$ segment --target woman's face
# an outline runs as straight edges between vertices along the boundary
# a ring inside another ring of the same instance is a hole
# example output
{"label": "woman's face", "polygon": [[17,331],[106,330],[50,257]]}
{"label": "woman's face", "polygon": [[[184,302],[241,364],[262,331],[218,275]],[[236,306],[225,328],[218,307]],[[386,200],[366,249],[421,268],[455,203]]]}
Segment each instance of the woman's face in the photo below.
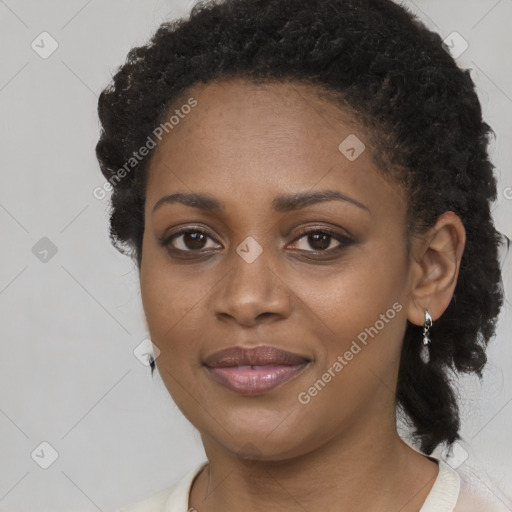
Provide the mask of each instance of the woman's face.
{"label": "woman's face", "polygon": [[[329,441],[359,435],[367,430],[371,437],[395,428],[395,386],[410,294],[410,276],[405,235],[405,201],[399,188],[385,181],[376,169],[364,130],[346,122],[332,102],[317,98],[310,88],[297,84],[254,85],[240,80],[195,87],[188,94],[198,102],[193,108],[180,109],[180,119],[157,146],[148,170],[142,262],[140,273],[142,300],[151,338],[160,351],[156,361],[162,379],[177,405],[202,435],[206,449],[216,447],[238,455],[280,460],[313,451]],[[209,201],[188,200],[161,199],[175,194],[204,196]]]}

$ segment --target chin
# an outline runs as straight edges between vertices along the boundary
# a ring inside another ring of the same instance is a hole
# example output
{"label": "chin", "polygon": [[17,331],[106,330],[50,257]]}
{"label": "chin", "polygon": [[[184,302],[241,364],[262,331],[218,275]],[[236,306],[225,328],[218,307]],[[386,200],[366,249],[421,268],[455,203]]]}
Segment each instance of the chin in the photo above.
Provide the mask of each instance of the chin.
{"label": "chin", "polygon": [[285,419],[288,414],[276,414],[272,417],[268,416],[264,420],[255,416],[247,415],[242,416],[234,414],[233,421],[223,422],[222,426],[209,424],[203,432],[208,432],[207,437],[212,439],[226,451],[245,461],[285,461],[305,454],[317,447],[312,439],[318,437],[314,435],[308,435],[306,425],[302,422],[288,423]]}

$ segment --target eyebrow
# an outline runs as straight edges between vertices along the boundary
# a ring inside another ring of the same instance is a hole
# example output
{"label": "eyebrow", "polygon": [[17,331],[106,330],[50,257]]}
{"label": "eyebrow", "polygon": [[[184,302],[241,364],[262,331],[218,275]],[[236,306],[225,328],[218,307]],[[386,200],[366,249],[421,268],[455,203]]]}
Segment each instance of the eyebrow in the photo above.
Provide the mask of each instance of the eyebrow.
{"label": "eyebrow", "polygon": [[[325,190],[313,192],[302,192],[286,195],[276,197],[272,202],[272,206],[275,211],[283,213],[298,210],[317,203],[333,200],[347,202],[367,211],[370,212],[369,208],[362,203],[346,195],[334,190]],[[195,193],[174,193],[163,197],[157,201],[153,208],[152,213],[165,204],[180,203],[192,207],[207,211],[216,212],[224,212],[224,205],[216,199],[206,195]]]}

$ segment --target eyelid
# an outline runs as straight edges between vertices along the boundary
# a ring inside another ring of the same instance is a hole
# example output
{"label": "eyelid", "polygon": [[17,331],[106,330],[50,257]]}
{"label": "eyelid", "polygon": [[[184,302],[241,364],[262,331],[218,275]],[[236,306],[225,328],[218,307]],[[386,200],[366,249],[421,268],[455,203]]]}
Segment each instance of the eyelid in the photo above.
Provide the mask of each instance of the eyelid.
{"label": "eyelid", "polygon": [[[188,225],[170,232],[170,233],[164,235],[160,240],[160,242],[164,247],[169,245],[169,244],[173,239],[190,232],[196,233],[197,232],[203,234],[217,243],[219,243],[209,232],[208,230],[202,227],[190,225]],[[182,252],[198,252],[201,250],[194,251],[191,250],[187,251]]]}
{"label": "eyelid", "polygon": [[348,234],[344,229],[345,233],[340,233],[334,228],[329,227],[320,225],[307,225],[299,229],[294,240],[312,232],[322,232],[330,235],[336,238],[341,238],[351,240],[352,236]]}
{"label": "eyelid", "polygon": [[300,249],[297,250],[300,252],[319,254],[331,255],[354,243],[354,239],[349,235],[340,233],[330,228],[319,226],[307,226],[299,231],[291,243],[295,243],[311,233],[322,233],[328,235],[340,244],[336,247],[325,250],[309,250],[305,251]]}
{"label": "eyelid", "polygon": [[[329,227],[318,225],[307,225],[299,229],[294,238],[290,243],[294,243],[311,233],[315,233],[320,232],[326,234],[332,238],[339,242],[339,246],[326,250],[304,250],[298,249],[299,252],[322,254],[331,254],[339,250],[352,244],[354,241],[352,235],[340,233]],[[164,236],[160,241],[161,245],[168,248],[168,250],[183,253],[194,253],[209,252],[211,249],[186,250],[168,247],[172,240],[187,233],[193,232],[201,233],[218,244],[220,243],[211,235],[207,229],[199,226],[189,225],[177,229],[169,234]]]}

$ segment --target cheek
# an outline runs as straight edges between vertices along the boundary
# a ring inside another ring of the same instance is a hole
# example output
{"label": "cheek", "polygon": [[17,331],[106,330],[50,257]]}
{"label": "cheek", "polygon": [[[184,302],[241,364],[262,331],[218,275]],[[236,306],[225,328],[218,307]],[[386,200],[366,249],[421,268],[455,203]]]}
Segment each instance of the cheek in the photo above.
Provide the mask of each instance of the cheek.
{"label": "cheek", "polygon": [[205,343],[205,323],[209,309],[207,302],[216,280],[210,280],[208,271],[199,275],[197,270],[171,266],[165,256],[165,252],[158,249],[150,248],[144,254],[141,266],[140,280],[141,296],[144,312],[152,341],[160,349],[160,355],[157,361],[157,365],[180,372],[184,367],[183,362],[188,360],[190,364],[196,366],[200,346]]}
{"label": "cheek", "polygon": [[[336,333],[346,340],[348,336],[355,336],[361,331],[377,322],[381,315],[394,319],[398,309],[404,309],[404,297],[406,293],[406,263],[395,250],[373,244],[362,249],[337,269],[316,279],[314,284],[307,279],[298,287],[309,290],[304,299],[310,308],[318,313],[317,318],[321,319],[327,328],[326,332]],[[401,307],[397,306],[393,309],[394,303],[399,303]]]}
{"label": "cheek", "polygon": [[189,288],[185,287],[176,272],[172,272],[162,256],[163,252],[157,248],[146,246],[144,248],[140,274],[140,280],[141,296],[144,312],[152,340],[162,351],[170,348],[167,340],[172,338],[191,306],[189,305],[192,299],[188,297]]}
{"label": "cheek", "polygon": [[186,280],[177,272],[172,272],[166,264],[157,264],[158,258],[150,259],[151,252],[147,251],[142,261],[140,282],[142,302],[151,340],[158,348],[160,352],[156,360],[159,373],[170,395],[181,410],[188,416],[187,411],[194,409],[195,399],[191,397],[200,396],[200,390],[191,370],[199,365],[197,358],[202,335],[204,339],[200,315],[200,297],[194,287],[185,285]]}
{"label": "cheek", "polygon": [[[322,337],[323,350],[319,357],[319,376],[330,369],[337,375],[328,393],[324,394],[324,400],[339,399],[348,388],[354,391],[354,406],[363,397],[371,397],[382,381],[391,389],[394,387],[394,376],[399,360],[402,341],[406,325],[406,260],[401,258],[399,252],[382,246],[363,251],[340,272],[325,280],[322,287],[323,293],[309,298],[310,304],[313,299],[319,304],[318,315],[329,328],[325,330],[328,336]],[[339,364],[333,370],[336,360]],[[347,395],[344,400],[350,400]]]}
{"label": "cheek", "polygon": [[[403,269],[395,269],[390,261],[369,261],[359,267],[355,265],[330,280],[326,279],[322,303],[321,294],[309,298],[309,302],[318,301],[322,308],[315,311],[328,327],[328,336],[319,336],[321,347],[318,353],[318,364],[314,375],[302,390],[302,398],[310,400],[304,410],[310,412],[305,417],[305,423],[311,421],[311,429],[318,417],[324,418],[323,434],[338,429],[340,422],[348,421],[371,403],[380,408],[392,407],[396,378],[406,321],[406,309],[403,303],[404,280]],[[333,404],[337,404],[337,413],[333,415]],[[328,382],[325,386],[319,381]]]}
{"label": "cheek", "polygon": [[179,341],[186,337],[188,341],[188,347],[192,347],[195,336],[193,327],[200,319],[195,317],[198,311],[196,294],[187,294],[180,283],[165,276],[159,277],[158,274],[154,280],[149,278],[141,282],[141,293],[146,319],[153,342],[163,351],[180,351],[182,345]]}

